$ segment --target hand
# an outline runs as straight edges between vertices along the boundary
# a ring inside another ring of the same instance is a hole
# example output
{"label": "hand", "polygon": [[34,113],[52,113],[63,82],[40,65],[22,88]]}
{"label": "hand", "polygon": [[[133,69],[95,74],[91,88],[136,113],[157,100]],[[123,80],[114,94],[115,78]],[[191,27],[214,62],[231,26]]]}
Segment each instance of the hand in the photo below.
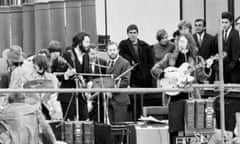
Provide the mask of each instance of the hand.
{"label": "hand", "polygon": [[91,81],[90,80],[87,84],[87,88],[89,88],[89,89],[93,87],[93,82]]}
{"label": "hand", "polygon": [[110,92],[106,92],[106,96],[111,99],[112,97],[112,93]]}
{"label": "hand", "polygon": [[93,101],[89,101],[87,102],[88,112],[91,112],[93,108]]}
{"label": "hand", "polygon": [[63,119],[63,113],[61,111],[51,110],[50,113],[51,119],[54,120],[59,120]]}
{"label": "hand", "polygon": [[211,67],[214,61],[214,59],[211,59],[211,58],[207,60],[206,63],[206,67],[209,68]]}
{"label": "hand", "polygon": [[67,79],[75,74],[76,74],[76,69],[67,69],[67,70],[64,75],[66,79]]}
{"label": "hand", "polygon": [[131,63],[131,65],[135,65],[135,61],[132,60]]}
{"label": "hand", "polygon": [[63,119],[63,114],[60,102],[58,101],[49,101],[50,106],[49,109],[49,114],[51,117],[51,119],[55,120],[59,120]]}

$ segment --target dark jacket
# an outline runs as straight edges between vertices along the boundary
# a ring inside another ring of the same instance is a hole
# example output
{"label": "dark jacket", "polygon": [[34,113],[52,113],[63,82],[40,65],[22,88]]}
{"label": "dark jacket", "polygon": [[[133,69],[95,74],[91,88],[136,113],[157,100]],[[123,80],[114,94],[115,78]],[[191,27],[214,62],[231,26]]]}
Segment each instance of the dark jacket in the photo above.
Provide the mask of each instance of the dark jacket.
{"label": "dark jacket", "polygon": [[138,45],[137,43],[138,48],[138,52],[139,56],[136,55],[135,51],[131,42],[129,39],[125,39],[127,40],[122,40],[119,45],[120,53],[121,56],[128,60],[131,65],[138,63],[138,64],[133,71],[132,69],[130,84],[130,85],[134,87],[151,87],[152,85],[152,78],[150,72],[151,69],[154,63],[153,49],[145,42],[141,40],[138,40]]}
{"label": "dark jacket", "polygon": [[0,80],[0,88],[9,88],[10,80],[11,76],[11,72],[7,72],[3,74],[2,73]]}
{"label": "dark jacket", "polygon": [[[223,43],[223,51],[226,52],[227,56],[224,59],[224,82],[227,83],[240,83],[240,74],[239,76],[240,70],[240,66],[239,62],[240,54],[240,40],[238,31],[236,31],[233,27],[229,34],[227,40],[222,39]],[[215,38],[215,53],[218,53],[218,33]]]}
{"label": "dark jacket", "polygon": [[202,41],[202,44],[200,45],[197,35],[198,34],[194,34],[193,36],[197,45],[198,49],[199,49],[198,54],[204,58],[205,59],[206,59],[213,55],[214,51],[214,37],[207,33],[205,33]]}
{"label": "dark jacket", "polygon": [[[75,49],[70,49],[64,53],[63,57],[67,62],[68,64],[64,64],[60,66],[62,67],[56,68],[57,73],[58,72],[66,72],[68,68],[68,65],[70,65],[73,68],[75,68],[77,73],[89,73],[91,72],[89,62],[89,55],[87,54],[86,53],[83,57],[83,64],[80,64],[80,63],[74,50]],[[76,85],[73,77],[71,77],[67,80],[65,80],[63,75],[59,75],[58,78],[61,83],[60,89],[61,88],[76,88]],[[70,100],[71,96],[65,96],[65,94],[59,94],[59,95],[58,99],[62,102],[67,102],[67,104]]]}

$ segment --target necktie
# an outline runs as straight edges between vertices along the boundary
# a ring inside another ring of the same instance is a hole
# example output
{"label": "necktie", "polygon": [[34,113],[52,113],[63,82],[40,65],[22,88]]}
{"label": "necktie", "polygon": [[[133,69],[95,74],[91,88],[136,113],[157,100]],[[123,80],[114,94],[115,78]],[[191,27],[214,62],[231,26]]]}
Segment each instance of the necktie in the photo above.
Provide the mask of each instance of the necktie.
{"label": "necktie", "polygon": [[224,31],[224,40],[227,41],[227,31]]}
{"label": "necktie", "polygon": [[109,67],[112,68],[114,64],[114,61],[112,60],[110,60]]}

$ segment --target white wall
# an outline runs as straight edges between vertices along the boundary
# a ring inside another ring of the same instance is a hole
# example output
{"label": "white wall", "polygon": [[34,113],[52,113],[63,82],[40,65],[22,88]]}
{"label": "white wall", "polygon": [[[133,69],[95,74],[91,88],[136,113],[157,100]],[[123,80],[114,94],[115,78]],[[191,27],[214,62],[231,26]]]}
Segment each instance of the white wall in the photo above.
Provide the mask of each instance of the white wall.
{"label": "white wall", "polygon": [[[177,25],[179,21],[179,1],[173,0],[107,0],[108,10],[108,32],[111,36],[111,40],[118,42],[123,39],[127,38],[126,29],[129,24],[137,24],[139,28],[139,38],[144,40],[150,44],[152,44],[156,42],[155,36],[157,31],[162,28],[166,29],[171,38],[172,33],[177,29]],[[97,27],[97,34],[105,34],[104,11],[104,0],[96,0],[96,5]]]}
{"label": "white wall", "polygon": [[236,0],[234,1],[235,5],[235,17],[236,19],[239,15],[240,17],[240,6],[239,8],[240,4],[240,0]]}
{"label": "white wall", "polygon": [[228,4],[227,6],[228,1],[226,0],[206,0],[206,17],[207,25],[207,29],[209,33],[214,35],[219,31],[220,27],[220,22],[221,14],[223,11],[227,11],[227,8]]}
{"label": "white wall", "polygon": [[[203,0],[183,0],[183,19],[188,21],[191,22],[192,26],[194,25],[194,20],[198,18],[204,18],[204,5]],[[194,28],[193,31],[194,33]]]}

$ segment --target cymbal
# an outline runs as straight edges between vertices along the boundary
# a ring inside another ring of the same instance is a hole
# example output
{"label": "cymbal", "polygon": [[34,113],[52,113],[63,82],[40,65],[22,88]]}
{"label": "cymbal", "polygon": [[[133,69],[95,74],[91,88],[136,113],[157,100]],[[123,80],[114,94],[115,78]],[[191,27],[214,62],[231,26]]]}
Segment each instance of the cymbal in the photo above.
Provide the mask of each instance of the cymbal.
{"label": "cymbal", "polygon": [[112,78],[108,77],[105,77],[101,78],[97,78],[93,80],[93,88],[114,88],[115,80]]}
{"label": "cymbal", "polygon": [[37,79],[39,80],[35,80],[27,81],[28,82],[24,83],[23,88],[54,88],[53,85],[53,84],[51,80],[47,80]]}

